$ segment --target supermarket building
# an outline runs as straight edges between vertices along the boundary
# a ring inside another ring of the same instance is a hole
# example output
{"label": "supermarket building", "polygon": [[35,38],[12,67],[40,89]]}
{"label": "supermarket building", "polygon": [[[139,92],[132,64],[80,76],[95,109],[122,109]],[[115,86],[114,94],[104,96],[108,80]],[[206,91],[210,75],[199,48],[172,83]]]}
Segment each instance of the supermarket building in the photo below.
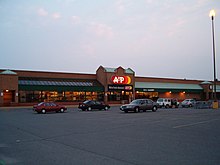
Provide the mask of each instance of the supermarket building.
{"label": "supermarket building", "polygon": [[[56,72],[29,71],[23,70],[8,70],[0,69],[0,106],[7,106],[30,105],[36,104],[37,102],[48,101],[54,101],[65,104],[73,105],[88,99],[99,100],[111,104],[116,104],[127,103],[134,99],[141,98],[150,98],[154,100],[160,97],[171,98],[176,98],[181,101],[188,98],[194,98],[198,100],[208,100],[212,99],[213,91],[213,83],[207,81],[193,80],[179,79],[161,78],[141,77],[135,76],[135,72],[131,68],[124,69],[123,67],[111,68],[101,66],[97,69],[95,74],[66,73]],[[220,99],[220,83],[217,81],[217,98]]]}

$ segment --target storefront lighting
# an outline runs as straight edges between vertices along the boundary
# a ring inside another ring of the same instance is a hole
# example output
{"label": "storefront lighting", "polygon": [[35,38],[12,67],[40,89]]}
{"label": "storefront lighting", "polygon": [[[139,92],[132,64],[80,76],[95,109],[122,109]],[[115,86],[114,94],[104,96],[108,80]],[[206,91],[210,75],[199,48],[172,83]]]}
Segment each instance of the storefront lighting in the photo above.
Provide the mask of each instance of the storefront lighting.
{"label": "storefront lighting", "polygon": [[169,91],[170,94],[173,92]]}
{"label": "storefront lighting", "polygon": [[6,92],[9,92],[9,90],[6,90]]}
{"label": "storefront lighting", "polygon": [[185,94],[187,92],[184,91],[181,93]]}

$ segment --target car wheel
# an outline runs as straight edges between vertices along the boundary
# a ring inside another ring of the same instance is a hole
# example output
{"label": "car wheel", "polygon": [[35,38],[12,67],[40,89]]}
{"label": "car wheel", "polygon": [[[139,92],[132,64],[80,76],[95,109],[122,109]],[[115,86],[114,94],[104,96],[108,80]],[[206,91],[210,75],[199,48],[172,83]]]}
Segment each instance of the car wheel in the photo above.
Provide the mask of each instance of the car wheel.
{"label": "car wheel", "polygon": [[135,107],[135,112],[138,113],[139,111],[139,107]]}
{"label": "car wheel", "polygon": [[165,108],[169,108],[169,107],[168,103],[165,107]]}
{"label": "car wheel", "polygon": [[126,110],[123,112],[128,113],[128,111]]}
{"label": "car wheel", "polygon": [[40,111],[44,114],[47,112],[45,111],[47,110],[43,109]]}
{"label": "car wheel", "polygon": [[86,108],[89,110],[87,111],[91,111],[92,110],[91,107]]}
{"label": "car wheel", "polygon": [[108,108],[109,107],[105,106],[104,110],[108,110]]}
{"label": "car wheel", "polygon": [[155,112],[157,111],[157,107],[155,106],[153,106],[152,111]]}
{"label": "car wheel", "polygon": [[64,111],[63,107],[62,109],[61,107],[60,112],[63,113]]}

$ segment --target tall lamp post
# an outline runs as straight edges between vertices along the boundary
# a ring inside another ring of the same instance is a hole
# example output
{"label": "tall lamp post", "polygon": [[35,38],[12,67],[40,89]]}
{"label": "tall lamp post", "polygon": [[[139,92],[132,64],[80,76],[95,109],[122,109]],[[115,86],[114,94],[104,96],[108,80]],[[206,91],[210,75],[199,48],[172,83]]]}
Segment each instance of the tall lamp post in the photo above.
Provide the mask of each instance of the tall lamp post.
{"label": "tall lamp post", "polygon": [[211,10],[209,14],[210,18],[211,18],[212,26],[212,33],[213,47],[213,57],[214,71],[214,101],[217,101],[216,94],[216,71],[215,56],[215,44],[214,29],[214,24],[215,10]]}

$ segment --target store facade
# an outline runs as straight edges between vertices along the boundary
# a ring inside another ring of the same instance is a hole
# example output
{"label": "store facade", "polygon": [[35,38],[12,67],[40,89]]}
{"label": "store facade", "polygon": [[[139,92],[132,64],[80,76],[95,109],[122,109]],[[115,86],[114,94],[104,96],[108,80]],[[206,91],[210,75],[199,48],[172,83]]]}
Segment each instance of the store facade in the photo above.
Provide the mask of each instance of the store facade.
{"label": "store facade", "polygon": [[189,84],[183,83],[185,82],[179,83],[172,83],[168,82],[164,83],[158,82],[136,82],[135,87],[136,85],[136,98],[141,98],[145,97],[150,98],[153,100],[157,100],[159,98],[176,98],[180,101],[182,101],[187,98],[193,98],[197,100],[199,100],[203,97],[204,89],[198,84],[192,84],[194,83]]}
{"label": "store facade", "polygon": [[104,98],[104,89],[102,85],[96,80],[96,76],[93,74],[80,74],[70,73],[48,72],[24,71],[13,71],[8,70],[0,72],[0,90],[1,94],[0,99],[0,106],[21,105],[31,105],[34,103],[45,101],[54,101],[67,104],[71,104],[81,102],[88,99],[103,100]]}
{"label": "store facade", "polygon": [[127,103],[134,99],[135,87],[134,89],[135,81],[135,73],[131,68],[125,69],[121,67],[115,68],[108,68],[101,66],[97,69],[96,73],[97,79],[103,86],[104,88],[104,100],[105,102],[114,103]]}
{"label": "store facade", "polygon": [[[198,100],[207,100],[212,99],[213,90],[213,86],[212,82],[195,80],[177,79],[157,78],[141,77],[135,76],[135,72],[131,68],[125,69],[121,67],[115,68],[109,68],[101,66],[96,70],[96,74],[63,73],[59,72],[26,71],[16,70],[0,70],[0,106],[27,105],[32,105],[44,101],[54,101],[65,104],[78,104],[78,103],[89,99],[102,101],[111,104],[118,104],[127,103],[136,98],[150,98],[154,100],[160,97],[171,98],[176,98],[181,101],[187,98],[194,98]],[[219,100],[220,94],[220,83],[217,81],[217,97]]]}

